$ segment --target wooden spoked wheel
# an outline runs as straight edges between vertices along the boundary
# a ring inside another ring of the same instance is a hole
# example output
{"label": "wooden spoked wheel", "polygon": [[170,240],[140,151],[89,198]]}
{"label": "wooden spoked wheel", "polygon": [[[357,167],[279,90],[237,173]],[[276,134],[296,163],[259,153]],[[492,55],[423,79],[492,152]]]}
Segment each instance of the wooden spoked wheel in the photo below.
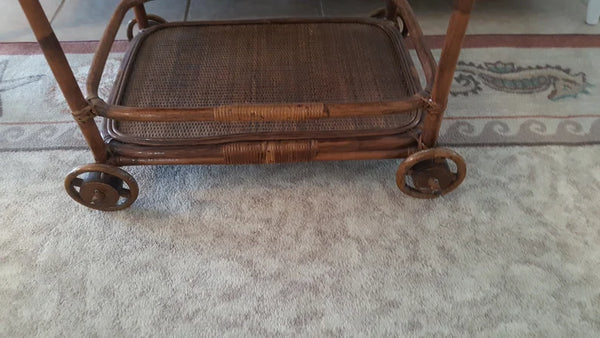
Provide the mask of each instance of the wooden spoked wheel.
{"label": "wooden spoked wheel", "polygon": [[[166,23],[168,22],[163,18],[159,16],[151,14],[148,15],[148,20],[149,26],[153,26]],[[127,31],[127,37],[130,42],[133,39],[134,35],[134,29],[137,24],[137,19],[133,18],[135,19],[130,20],[128,24]]]}
{"label": "wooden spoked wheel", "polygon": [[466,164],[463,158],[457,153],[451,150],[444,148],[435,148],[418,152],[408,157],[400,166],[397,172],[396,182],[399,188],[405,193],[413,197],[423,199],[433,199],[444,195],[454,190],[464,181],[466,174]]}
{"label": "wooden spoked wheel", "polygon": [[75,169],[68,174],[65,180],[65,188],[67,192],[74,200],[83,205],[93,209],[105,211],[115,211],[124,209],[130,206],[137,198],[139,191],[138,184],[132,176],[123,170],[113,166],[102,164],[89,164]]}

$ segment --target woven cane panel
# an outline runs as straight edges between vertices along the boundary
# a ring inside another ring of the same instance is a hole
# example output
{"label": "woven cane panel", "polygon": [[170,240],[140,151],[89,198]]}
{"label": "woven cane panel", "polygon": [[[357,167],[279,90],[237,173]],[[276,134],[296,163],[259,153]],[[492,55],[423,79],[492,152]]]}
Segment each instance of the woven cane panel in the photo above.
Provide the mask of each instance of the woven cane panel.
{"label": "woven cane panel", "polygon": [[281,134],[283,138],[300,132],[311,132],[320,133],[319,137],[330,137],[329,132],[347,132],[353,135],[360,131],[368,132],[379,131],[383,132],[404,127],[413,121],[412,114],[406,115],[394,115],[372,118],[347,118],[325,119],[297,122],[280,121],[266,122],[139,122],[116,122],[117,130],[124,135],[132,135],[146,139],[162,138],[169,139],[191,139],[249,134],[267,134],[272,133]]}
{"label": "woven cane panel", "polygon": [[[136,107],[185,108],[248,104],[377,102],[398,100],[413,95],[416,90],[416,81],[408,71],[407,53],[379,26],[361,23],[274,23],[268,24],[250,24],[175,26],[158,30],[146,38],[135,55],[125,79],[121,96],[114,101],[122,105]],[[343,118],[302,121],[253,122],[170,123],[118,122],[113,126],[120,134],[145,138],[184,139],[258,133],[289,134],[295,132],[386,130],[401,128],[414,121],[414,114],[370,118]]]}
{"label": "woven cane panel", "polygon": [[313,146],[311,141],[278,141],[276,142],[248,143],[234,143],[225,145],[223,151],[225,162],[229,164],[265,164],[295,162],[305,162],[313,159]]}

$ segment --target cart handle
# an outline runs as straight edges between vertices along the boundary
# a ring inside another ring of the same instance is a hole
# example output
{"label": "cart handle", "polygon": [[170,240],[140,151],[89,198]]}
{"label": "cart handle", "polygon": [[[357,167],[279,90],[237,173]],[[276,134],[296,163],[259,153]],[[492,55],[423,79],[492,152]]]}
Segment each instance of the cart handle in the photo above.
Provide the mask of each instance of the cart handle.
{"label": "cart handle", "polygon": [[387,18],[390,20],[395,20],[398,16],[403,22],[409,38],[414,46],[422,68],[425,74],[426,83],[426,87],[422,96],[429,96],[433,87],[437,65],[436,61],[426,43],[422,29],[416,18],[414,13],[411,7],[406,0],[387,0]]}
{"label": "cart handle", "polygon": [[98,92],[99,87],[106,63],[120,27],[128,11],[132,8],[141,8],[143,4],[151,0],[122,0],[111,18],[107,27],[104,32],[99,45],[94,56],[87,80],[87,94],[88,100],[99,97]]}
{"label": "cart handle", "polygon": [[427,108],[427,102],[421,97],[416,95],[401,101],[384,102],[346,103],[334,104],[312,103],[273,104],[253,105],[224,105],[215,107],[193,108],[168,108],[132,107],[108,104],[100,98],[91,98],[90,102],[96,115],[110,119],[122,121],[153,122],[168,122],[181,121],[182,117],[189,122],[235,122],[239,121],[254,122],[277,121],[302,121],[314,119],[389,115],[414,111]]}

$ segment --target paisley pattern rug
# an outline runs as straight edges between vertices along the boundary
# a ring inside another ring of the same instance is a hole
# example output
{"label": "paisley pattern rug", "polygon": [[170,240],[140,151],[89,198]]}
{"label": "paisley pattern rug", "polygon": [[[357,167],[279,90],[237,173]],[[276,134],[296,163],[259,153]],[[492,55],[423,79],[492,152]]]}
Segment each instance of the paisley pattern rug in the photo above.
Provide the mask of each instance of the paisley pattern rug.
{"label": "paisley pattern rug", "polygon": [[577,99],[580,94],[591,94],[588,90],[592,86],[586,79],[586,74],[582,72],[571,74],[571,70],[561,68],[561,66],[540,65],[523,67],[516,65],[512,62],[507,63],[500,61],[494,63],[488,62],[481,64],[467,63],[460,61],[456,70],[455,83],[452,95],[457,96],[462,95],[467,96],[480,94],[484,86],[497,91],[506,93],[531,95],[537,93],[550,91],[548,99],[554,101],[570,98]]}
{"label": "paisley pattern rug", "polygon": [[[490,36],[468,36],[456,73],[449,105],[440,135],[440,143],[451,146],[495,145],[588,144],[600,143],[600,66],[600,39],[596,36]],[[0,44],[0,151],[59,149],[85,149],[83,139],[70,116],[67,106],[37,45],[29,43]],[[69,59],[79,82],[84,85],[95,44],[88,42],[74,42],[65,44]],[[119,41],[106,68],[101,90],[103,96],[108,96],[112,82],[117,72],[126,44]],[[428,37],[432,46],[440,48],[441,37]],[[439,56],[439,48],[433,53]]]}

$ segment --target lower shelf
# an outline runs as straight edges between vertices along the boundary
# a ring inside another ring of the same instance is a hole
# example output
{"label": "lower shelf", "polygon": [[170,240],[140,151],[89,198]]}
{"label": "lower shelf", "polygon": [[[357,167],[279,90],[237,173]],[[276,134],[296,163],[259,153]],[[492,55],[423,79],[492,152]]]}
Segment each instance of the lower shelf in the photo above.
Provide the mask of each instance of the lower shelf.
{"label": "lower shelf", "polygon": [[299,162],[382,159],[404,158],[417,151],[418,144],[414,137],[404,134],[387,136],[339,139],[283,140],[259,141],[251,142],[247,141],[189,146],[147,146],[123,143],[116,140],[110,140],[109,145],[111,152],[110,164],[121,166],[130,165],[219,164],[265,164]]}

